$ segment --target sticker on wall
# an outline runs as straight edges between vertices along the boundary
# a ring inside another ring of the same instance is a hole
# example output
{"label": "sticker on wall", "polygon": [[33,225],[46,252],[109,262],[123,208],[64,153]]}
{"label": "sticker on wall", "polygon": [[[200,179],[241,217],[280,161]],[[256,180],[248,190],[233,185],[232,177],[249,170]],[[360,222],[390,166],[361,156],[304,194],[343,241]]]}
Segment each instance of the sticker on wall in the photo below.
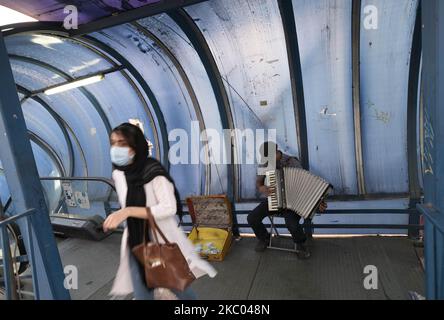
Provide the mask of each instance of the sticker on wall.
{"label": "sticker on wall", "polygon": [[90,209],[90,204],[88,196],[89,195],[85,192],[76,191],[75,194],[76,202],[80,208],[85,209]]}
{"label": "sticker on wall", "polygon": [[62,187],[65,199],[65,202],[68,207],[77,207],[76,201],[74,196],[71,182],[62,182]]}

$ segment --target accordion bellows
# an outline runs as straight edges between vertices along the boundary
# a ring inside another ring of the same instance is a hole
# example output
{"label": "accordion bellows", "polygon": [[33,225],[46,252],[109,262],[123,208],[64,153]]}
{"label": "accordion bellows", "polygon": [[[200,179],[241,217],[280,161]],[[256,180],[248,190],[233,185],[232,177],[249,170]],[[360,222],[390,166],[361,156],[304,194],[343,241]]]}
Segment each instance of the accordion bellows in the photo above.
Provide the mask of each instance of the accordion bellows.
{"label": "accordion bellows", "polygon": [[305,219],[313,216],[320,203],[327,195],[332,188],[331,184],[319,177],[303,169],[286,167],[281,170],[270,171],[266,173],[266,180],[265,184],[273,189],[268,198],[269,211],[277,211],[283,209],[287,209],[293,211]]}

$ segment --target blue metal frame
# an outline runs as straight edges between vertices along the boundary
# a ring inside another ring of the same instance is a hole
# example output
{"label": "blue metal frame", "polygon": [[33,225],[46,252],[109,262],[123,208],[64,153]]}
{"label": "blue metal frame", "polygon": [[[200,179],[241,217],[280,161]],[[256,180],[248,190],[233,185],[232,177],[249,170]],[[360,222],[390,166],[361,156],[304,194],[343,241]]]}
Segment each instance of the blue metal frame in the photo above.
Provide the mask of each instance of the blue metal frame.
{"label": "blue metal frame", "polygon": [[[212,86],[217,102],[222,125],[222,129],[234,129],[230,106],[228,97],[222,78],[208,44],[199,28],[194,21],[185,10],[181,9],[169,11],[168,14],[187,36],[200,58],[206,70]],[[228,166],[227,175],[228,186],[226,191],[227,195],[231,202],[238,200],[238,195],[236,191],[235,175],[236,167],[231,160]],[[232,145],[226,147],[231,149],[228,154],[233,154],[233,150]]]}
{"label": "blue metal frame", "polygon": [[[415,208],[421,199],[422,192],[419,181],[418,164],[418,154],[417,150],[418,146],[418,141],[417,130],[419,111],[418,105],[419,85],[419,78],[421,62],[422,46],[422,23],[421,0],[419,1],[413,36],[410,63],[408,93],[408,101],[407,112],[408,116],[407,123],[407,142],[409,182],[410,204],[410,208]],[[409,221],[410,224],[419,224],[419,217],[410,215]],[[419,232],[410,232],[409,236],[413,238],[419,237]]]}
{"label": "blue metal frame", "polygon": [[[308,142],[308,134],[306,114],[304,91],[301,60],[300,55],[297,31],[292,0],[278,0],[278,3],[282,20],[286,43],[290,73],[291,84],[294,106],[294,110],[298,141],[299,146],[300,160],[302,167],[306,170],[310,170],[310,164]],[[308,237],[312,237],[313,232],[311,219],[307,219],[305,231]]]}
{"label": "blue metal frame", "polygon": [[159,150],[160,158],[163,165],[169,168],[169,164],[168,157],[169,146],[168,133],[165,120],[159,104],[154,94],[142,76],[132,64],[123,56],[118,52],[109,46],[102,42],[89,35],[85,35],[78,39],[79,43],[82,43],[84,41],[89,44],[102,50],[119,62],[132,75],[142,88],[146,94],[152,105],[157,119],[160,131],[161,145],[162,150]]}
{"label": "blue metal frame", "polygon": [[300,153],[300,161],[304,169],[309,170],[310,166],[309,161],[309,156],[308,139],[305,102],[304,91],[301,62],[297,32],[292,0],[278,0],[278,3],[282,19],[283,27],[285,35],[290,71],[291,84],[294,106],[294,111],[296,119],[298,141]]}
{"label": "blue metal frame", "polygon": [[361,75],[360,68],[361,24],[361,20],[362,0],[352,0],[352,56],[352,70],[353,92],[353,108],[354,124],[355,156],[356,160],[357,182],[359,195],[366,195],[365,178],[363,156],[362,139],[361,116],[361,100],[360,96],[361,90],[361,84],[360,77]]}
{"label": "blue metal frame", "polygon": [[34,142],[37,145],[45,151],[54,163],[62,176],[66,176],[67,174],[66,170],[63,164],[63,162],[54,149],[43,139],[37,134],[29,130],[28,131],[30,141]]}
{"label": "blue metal frame", "polygon": [[[27,57],[16,55],[9,54],[9,58],[14,60],[23,61],[28,63],[33,64],[48,70],[56,74],[62,78],[68,81],[72,81],[77,80],[70,76],[70,75],[55,67],[42,61]],[[86,98],[93,106],[99,115],[101,119],[104,124],[109,135],[111,131],[111,125],[101,105],[92,93],[84,87],[79,87],[78,89]],[[25,96],[25,98],[30,98],[37,94],[31,91],[28,96]],[[48,87],[43,89],[39,90],[39,92],[49,89]],[[86,76],[89,77],[90,75]]]}
{"label": "blue metal frame", "polygon": [[202,2],[209,1],[207,0],[166,0],[151,4],[125,11],[118,14],[96,20],[80,26],[78,30],[74,30],[70,33],[74,36],[83,35],[105,29],[114,26],[123,24],[147,17],[163,13],[163,12],[177,8],[188,6]]}
{"label": "blue metal frame", "polygon": [[[93,51],[115,66],[117,65],[115,61],[119,62],[139,84],[153,107],[160,131],[161,143],[158,140],[157,128],[153,120],[153,129],[156,140],[156,147],[160,154],[159,158],[164,165],[169,167],[168,158],[169,143],[168,139],[168,135],[164,118],[154,94],[143,78],[133,66],[121,55],[116,51],[93,37],[87,36],[81,37],[79,36],[71,38],[69,33],[61,27],[59,23],[49,22],[27,22],[3,26],[2,29],[8,31],[2,31],[4,37],[26,32],[35,32],[50,33],[51,35],[69,39],[76,42],[85,47]],[[134,83],[132,79],[126,72],[121,72],[135,90],[142,101],[150,118],[152,119],[152,115],[139,91],[139,88]]]}
{"label": "blue metal frame", "polygon": [[[167,56],[171,61],[175,67],[185,85],[193,105],[197,118],[199,122],[199,126],[201,131],[205,130],[206,128],[201,109],[200,105],[195,92],[187,75],[185,71],[177,58],[162,41],[146,28],[137,22],[133,22],[132,25],[136,28],[143,34],[153,41]],[[209,190],[210,180],[210,165],[206,163],[205,167],[205,171],[202,175],[201,194],[203,194],[202,190]],[[208,146],[209,145],[205,144],[206,152],[208,155]],[[158,51],[154,46],[152,49],[156,52]],[[159,53],[161,57],[162,55]]]}
{"label": "blue metal frame", "polygon": [[69,291],[63,286],[64,274],[61,261],[53,233],[43,192],[32,151],[23,114],[18,97],[11,67],[9,61],[8,54],[2,35],[0,35],[0,69],[2,73],[0,80],[0,145],[1,143],[0,154],[9,188],[18,212],[24,212],[33,207],[37,212],[31,219],[30,227],[22,222],[19,225],[24,232],[27,245],[27,251],[32,253],[35,248],[36,262],[34,269],[37,274],[32,278],[38,282],[35,287],[43,299],[70,299]]}
{"label": "blue metal frame", "polygon": [[[73,145],[66,127],[61,117],[44,101],[40,98],[35,96],[30,98],[38,103],[51,115],[58,125],[63,134],[68,147],[69,156],[70,162],[69,174],[72,175],[74,174],[75,162],[74,150]],[[26,95],[32,93],[29,90],[19,85],[16,85],[18,91]]]}
{"label": "blue metal frame", "polygon": [[[30,216],[36,213],[36,209],[32,209],[8,218],[4,220],[0,221],[0,232],[1,246],[3,254],[3,262],[1,259],[3,265],[4,275],[4,281],[6,292],[6,299],[11,300],[14,295],[13,290],[15,279],[13,269],[12,271],[10,267],[13,262],[7,253],[5,256],[5,252],[9,249],[9,239],[7,229],[8,225],[13,223],[20,219],[26,219],[26,226],[28,230],[31,230]],[[38,283],[38,279],[35,260],[35,254],[32,242],[27,244],[30,251],[28,251],[28,260],[31,264],[32,271],[33,277],[34,291],[34,295],[35,299],[40,299],[40,293]],[[0,204],[0,213],[3,211]]]}
{"label": "blue metal frame", "polygon": [[444,103],[444,95],[442,94],[444,86],[444,61],[442,57],[444,53],[444,44],[441,40],[444,33],[444,2],[440,0],[427,0],[422,2],[423,40],[423,63],[424,107],[424,134],[425,140],[423,168],[424,172],[424,205],[418,205],[419,210],[426,216],[425,229],[425,256],[426,278],[426,290],[428,299],[444,299],[444,182],[442,178],[444,174],[444,111],[442,107]]}

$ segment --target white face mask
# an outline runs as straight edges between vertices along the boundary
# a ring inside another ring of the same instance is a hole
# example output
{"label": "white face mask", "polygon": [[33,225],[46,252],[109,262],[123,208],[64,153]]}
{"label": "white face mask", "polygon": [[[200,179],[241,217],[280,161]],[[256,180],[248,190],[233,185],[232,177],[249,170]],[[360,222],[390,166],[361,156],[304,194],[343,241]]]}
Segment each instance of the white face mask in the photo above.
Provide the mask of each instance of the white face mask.
{"label": "white face mask", "polygon": [[130,155],[130,148],[128,147],[119,147],[113,146],[115,147],[111,147],[110,152],[111,160],[114,165],[119,166],[126,166],[130,164],[133,160],[135,155]]}

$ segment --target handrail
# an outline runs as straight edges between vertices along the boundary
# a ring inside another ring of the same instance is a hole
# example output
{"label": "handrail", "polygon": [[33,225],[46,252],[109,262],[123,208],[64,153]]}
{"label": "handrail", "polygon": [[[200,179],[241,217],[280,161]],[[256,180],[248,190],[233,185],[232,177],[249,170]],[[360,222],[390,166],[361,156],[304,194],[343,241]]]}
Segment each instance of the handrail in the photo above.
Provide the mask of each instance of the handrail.
{"label": "handrail", "polygon": [[10,267],[14,262],[9,255],[9,243],[8,234],[6,227],[11,224],[20,219],[25,218],[27,225],[28,249],[29,251],[28,256],[28,260],[31,264],[32,268],[32,275],[35,299],[39,299],[40,295],[38,287],[38,281],[36,273],[36,263],[34,253],[30,218],[31,214],[35,214],[37,210],[33,208],[19,214],[9,217],[4,220],[0,221],[0,228],[1,242],[0,244],[3,254],[2,258],[3,262],[3,275],[6,292],[6,299],[11,300],[15,294],[14,291],[16,290],[14,276],[14,269]]}
{"label": "handrail", "polygon": [[[42,181],[85,181],[98,182],[102,182],[106,184],[111,187],[115,192],[116,190],[113,180],[105,178],[99,177],[40,177],[41,182]],[[10,197],[9,197],[4,207],[4,211],[6,212],[12,202],[12,198]],[[58,209],[61,205],[59,204]]]}
{"label": "handrail", "polygon": [[[43,181],[76,181],[97,182],[101,182],[106,184],[111,187],[112,191],[109,193],[107,202],[108,201],[110,201],[113,191],[116,192],[116,188],[113,180],[101,177],[41,177],[40,180]],[[57,212],[62,206],[63,200],[63,194],[61,194],[59,204],[57,208]]]}
{"label": "handrail", "polygon": [[108,185],[115,191],[116,189],[113,180],[105,178],[99,177],[41,177],[40,180],[43,181],[82,181],[101,182],[105,183]]}
{"label": "handrail", "polygon": [[4,220],[1,220],[0,223],[0,228],[1,228],[16,221],[17,220],[28,216],[36,212],[36,209],[30,209],[22,213],[17,215],[11,216]]}

